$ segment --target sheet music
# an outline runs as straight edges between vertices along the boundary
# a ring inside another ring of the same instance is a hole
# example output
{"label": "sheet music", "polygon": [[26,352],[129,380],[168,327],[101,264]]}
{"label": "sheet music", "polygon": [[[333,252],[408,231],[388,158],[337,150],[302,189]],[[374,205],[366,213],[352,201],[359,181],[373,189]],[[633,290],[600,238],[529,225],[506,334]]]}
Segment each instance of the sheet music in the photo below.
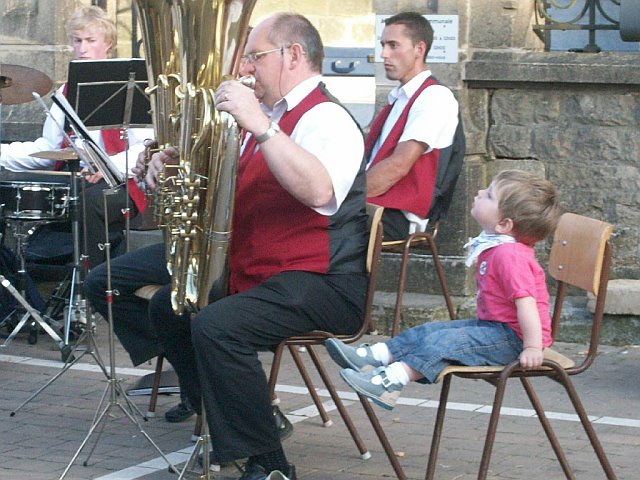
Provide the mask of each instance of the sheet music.
{"label": "sheet music", "polygon": [[55,104],[62,110],[79,137],[83,143],[86,152],[95,166],[103,175],[103,176],[111,188],[118,184],[124,182],[125,176],[112,161],[111,159],[98,143],[90,136],[89,131],[77,114],[64,95],[57,91],[52,97]]}

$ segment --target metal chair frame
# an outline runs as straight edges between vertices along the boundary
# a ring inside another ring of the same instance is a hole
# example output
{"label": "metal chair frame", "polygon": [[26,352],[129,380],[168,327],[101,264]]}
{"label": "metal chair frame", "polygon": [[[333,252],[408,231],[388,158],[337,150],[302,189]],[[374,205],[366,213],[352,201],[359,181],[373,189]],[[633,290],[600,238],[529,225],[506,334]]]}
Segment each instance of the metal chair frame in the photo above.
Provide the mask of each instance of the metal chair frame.
{"label": "metal chair frame", "polygon": [[382,246],[382,252],[400,253],[402,255],[395,302],[393,322],[391,332],[391,337],[396,335],[400,332],[401,316],[401,312],[409,262],[409,255],[412,249],[420,248],[429,252],[432,257],[441,289],[442,294],[445,300],[450,319],[456,319],[457,315],[456,310],[451,297],[443,267],[438,252],[436,244],[436,239],[440,226],[440,221],[438,220],[432,223],[431,231],[419,232],[411,234],[403,240],[383,241]]}

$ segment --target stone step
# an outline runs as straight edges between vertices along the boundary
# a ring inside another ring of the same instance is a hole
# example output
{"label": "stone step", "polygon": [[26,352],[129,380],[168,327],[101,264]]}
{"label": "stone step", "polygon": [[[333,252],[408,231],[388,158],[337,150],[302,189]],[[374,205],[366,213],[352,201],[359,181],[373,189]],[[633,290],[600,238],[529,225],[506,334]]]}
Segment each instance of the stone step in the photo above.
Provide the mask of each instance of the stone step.
{"label": "stone step", "polygon": [[[409,264],[407,270],[405,291],[427,294],[440,294],[441,290],[433,260],[431,255],[411,253],[409,257]],[[458,256],[439,256],[445,274],[448,287],[451,295],[460,296],[474,295],[473,279],[464,263],[464,257]],[[377,284],[378,288],[383,291],[392,291],[396,289],[401,265],[401,255],[396,253],[382,253]]]}

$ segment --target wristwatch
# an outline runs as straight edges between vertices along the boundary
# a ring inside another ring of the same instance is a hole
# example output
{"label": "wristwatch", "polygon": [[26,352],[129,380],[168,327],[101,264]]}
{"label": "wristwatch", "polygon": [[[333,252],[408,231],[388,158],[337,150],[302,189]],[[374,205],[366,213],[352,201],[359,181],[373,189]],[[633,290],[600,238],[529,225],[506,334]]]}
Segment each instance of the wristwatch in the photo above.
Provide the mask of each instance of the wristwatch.
{"label": "wristwatch", "polygon": [[281,131],[279,126],[276,122],[271,122],[268,129],[267,128],[266,132],[260,135],[256,135],[255,137],[255,141],[259,144],[263,143]]}

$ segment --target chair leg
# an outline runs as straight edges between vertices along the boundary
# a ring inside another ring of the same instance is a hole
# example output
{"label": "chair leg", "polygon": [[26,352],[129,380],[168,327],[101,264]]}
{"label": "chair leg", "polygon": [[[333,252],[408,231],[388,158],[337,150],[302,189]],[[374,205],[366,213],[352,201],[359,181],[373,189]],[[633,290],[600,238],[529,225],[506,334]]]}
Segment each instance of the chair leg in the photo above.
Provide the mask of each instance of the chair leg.
{"label": "chair leg", "polygon": [[457,314],[451,298],[443,267],[442,266],[434,239],[430,236],[428,240],[437,274],[441,288],[447,307],[450,319],[453,320],[457,318]]}
{"label": "chair leg", "polygon": [[369,400],[362,395],[358,394],[359,399],[380,442],[398,479],[399,480],[406,480],[406,476],[388,439],[382,428]]}
{"label": "chair leg", "polygon": [[192,435],[192,441],[197,442],[199,439],[202,432],[202,426],[203,422],[202,419],[202,415],[198,414],[196,417],[196,421],[194,427],[194,431]]}
{"label": "chair leg", "polygon": [[336,406],[360,453],[361,458],[365,460],[370,458],[371,454],[366,447],[355,427],[347,411],[334,386],[322,363],[312,347],[308,346],[308,352],[325,386],[329,392],[333,401]]}
{"label": "chair leg", "polygon": [[322,419],[324,427],[328,427],[331,426],[333,422],[329,417],[319,396],[318,395],[314,385],[303,362],[299,352],[295,346],[289,344],[289,349],[298,369],[318,411]]}
{"label": "chair leg", "polygon": [[500,416],[500,412],[508,379],[512,371],[520,365],[516,362],[513,362],[502,371],[496,390],[489,424],[485,440],[485,444],[478,476],[478,480],[485,480],[487,477],[493,446]]}
{"label": "chair leg", "polygon": [[280,343],[277,347],[274,353],[274,357],[272,363],[268,383],[270,394],[272,400],[272,404],[277,404],[278,402],[275,392],[275,388],[280,367],[284,347],[285,343]]}
{"label": "chair leg", "polygon": [[544,362],[555,369],[559,374],[558,380],[564,387],[582,424],[584,430],[588,437],[602,467],[608,479],[613,480],[617,478],[600,442],[574,386],[565,370],[559,367],[555,368],[551,362]]}
{"label": "chair leg", "polygon": [[157,357],[153,384],[149,403],[147,416],[153,417],[155,414],[161,379],[164,356],[165,355],[161,354]]}
{"label": "chair leg", "polygon": [[401,315],[401,311],[403,300],[404,291],[406,286],[406,278],[408,266],[408,259],[410,247],[407,243],[403,249],[397,290],[396,295],[396,299],[394,311],[394,317],[391,332],[392,337],[396,336],[400,329]]}
{"label": "chair leg", "polygon": [[566,478],[571,479],[575,479],[563,450],[555,433],[547,417],[540,401],[529,379],[521,376],[520,380],[529,398],[531,403],[535,410],[539,420],[546,434],[560,464],[565,474]]}
{"label": "chair leg", "polygon": [[440,397],[432,439],[426,473],[425,480],[433,480],[437,464],[437,459],[444,422],[448,397],[452,375],[446,375],[443,380]]}

